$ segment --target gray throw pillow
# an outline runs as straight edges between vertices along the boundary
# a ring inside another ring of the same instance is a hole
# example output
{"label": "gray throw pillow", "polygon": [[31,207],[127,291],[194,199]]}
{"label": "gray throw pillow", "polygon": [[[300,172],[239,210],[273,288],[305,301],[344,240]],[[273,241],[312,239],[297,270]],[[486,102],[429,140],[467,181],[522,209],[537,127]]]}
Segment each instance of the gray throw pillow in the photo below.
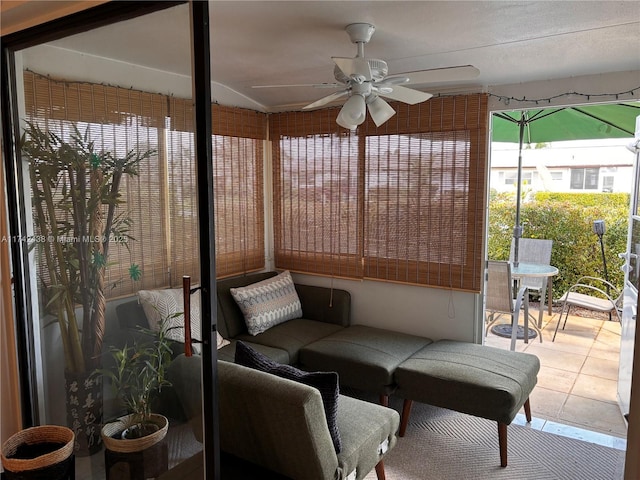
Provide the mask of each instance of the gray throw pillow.
{"label": "gray throw pillow", "polygon": [[327,422],[336,453],[341,453],[341,438],[337,423],[337,415],[339,392],[338,372],[306,372],[289,365],[278,363],[252,348],[241,341],[236,342],[235,363],[240,365],[268,373],[316,388],[321,394]]}

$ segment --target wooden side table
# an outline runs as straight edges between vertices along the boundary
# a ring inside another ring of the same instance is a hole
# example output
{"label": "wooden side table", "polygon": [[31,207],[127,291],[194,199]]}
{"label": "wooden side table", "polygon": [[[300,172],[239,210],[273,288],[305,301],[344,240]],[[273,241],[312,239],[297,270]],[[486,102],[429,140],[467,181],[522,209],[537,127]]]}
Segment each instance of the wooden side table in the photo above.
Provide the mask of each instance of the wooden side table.
{"label": "wooden side table", "polygon": [[[168,470],[168,446],[164,438],[162,441],[144,450],[138,452],[122,453],[105,449],[105,468],[106,480],[121,480],[125,479],[132,480],[144,480],[148,478],[156,478]],[[128,477],[122,475],[124,467],[128,470]]]}

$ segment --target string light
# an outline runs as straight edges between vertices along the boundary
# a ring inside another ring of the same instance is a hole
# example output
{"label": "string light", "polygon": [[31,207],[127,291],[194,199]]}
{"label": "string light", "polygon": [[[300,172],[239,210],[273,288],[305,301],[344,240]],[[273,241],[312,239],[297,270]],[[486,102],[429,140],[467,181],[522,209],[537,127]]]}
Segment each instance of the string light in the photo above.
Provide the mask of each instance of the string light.
{"label": "string light", "polygon": [[604,93],[595,94],[593,93],[567,92],[544,98],[533,99],[529,99],[524,96],[520,98],[512,96],[507,96],[488,93],[488,96],[495,98],[506,105],[509,105],[511,101],[522,103],[535,103],[535,105],[545,104],[551,104],[553,100],[564,97],[582,97],[589,101],[593,98],[600,98],[604,97],[615,98],[615,100],[619,100],[621,96],[625,96],[629,95],[633,97],[636,95],[636,91],[640,91],[640,86],[622,92]]}
{"label": "string light", "polygon": [[[582,97],[589,101],[593,98],[605,98],[603,97],[614,98],[617,102],[623,96],[628,96],[635,97],[636,91],[640,92],[640,85],[627,91],[607,93],[585,93],[573,91],[563,93],[548,97],[534,99],[530,99],[525,96],[520,97],[500,95],[489,92],[486,94],[509,106],[511,102],[525,103],[529,103],[537,105],[546,104],[551,104],[553,100],[564,97]],[[43,74],[26,69],[29,72],[37,76],[48,79],[56,83],[63,84],[96,85],[96,83],[85,81],[71,81],[60,79],[55,79]],[[433,98],[455,96],[455,94],[440,94],[436,93]],[[108,83],[102,82],[99,85],[111,87],[118,87],[117,85],[112,85]],[[218,100],[212,99],[212,102],[217,104]],[[128,89],[133,90],[133,85]],[[127,87],[119,87],[125,89]]]}

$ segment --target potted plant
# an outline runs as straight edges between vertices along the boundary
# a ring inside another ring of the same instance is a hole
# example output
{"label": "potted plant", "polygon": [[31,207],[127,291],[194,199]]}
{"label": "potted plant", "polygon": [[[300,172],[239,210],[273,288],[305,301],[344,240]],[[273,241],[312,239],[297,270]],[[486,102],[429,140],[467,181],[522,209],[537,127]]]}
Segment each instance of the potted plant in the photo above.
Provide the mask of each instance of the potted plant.
{"label": "potted plant", "polygon": [[[75,455],[93,454],[101,448],[99,426],[102,422],[102,387],[99,377],[91,377],[91,373],[101,366],[102,343],[105,330],[105,274],[108,264],[109,249],[112,241],[126,242],[131,238],[129,234],[130,220],[118,207],[122,203],[120,189],[122,178],[137,176],[140,162],[154,154],[154,150],[131,150],[121,157],[109,151],[100,150],[91,138],[89,126],[83,134],[73,123],[65,135],[41,128],[37,123],[28,122],[21,143],[21,150],[29,161],[29,173],[31,186],[35,241],[32,246],[38,249],[38,257],[44,266],[43,274],[38,277],[41,308],[47,314],[54,316],[59,327],[64,359],[68,425],[74,430],[76,442]],[[129,270],[131,277],[136,281],[141,275],[138,265],[132,265]]]}
{"label": "potted plant", "polygon": [[[140,328],[142,332],[152,340],[136,343],[132,346],[125,345],[121,348],[114,347],[110,349],[115,365],[112,369],[97,369],[94,375],[101,375],[109,379],[114,393],[129,413],[115,422],[107,423],[102,429],[101,434],[106,447],[110,450],[118,452],[138,451],[147,448],[163,439],[168,429],[168,420],[163,415],[152,413],[152,404],[154,397],[165,386],[171,386],[165,375],[172,358],[171,344],[167,336],[168,329],[166,325],[168,319],[163,319],[158,332]],[[181,312],[172,315],[169,319],[183,314]]]}

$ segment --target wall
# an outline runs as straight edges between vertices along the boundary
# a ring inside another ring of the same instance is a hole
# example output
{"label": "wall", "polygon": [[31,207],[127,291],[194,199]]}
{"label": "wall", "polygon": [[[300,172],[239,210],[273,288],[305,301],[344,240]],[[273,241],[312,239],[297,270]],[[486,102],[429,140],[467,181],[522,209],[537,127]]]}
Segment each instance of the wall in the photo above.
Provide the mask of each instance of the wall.
{"label": "wall", "polygon": [[471,293],[389,283],[380,281],[335,279],[292,273],[296,282],[309,285],[331,286],[349,291],[352,297],[352,323],[425,336],[437,340],[446,338],[472,342],[480,339],[480,331],[475,326],[475,319],[482,314],[482,303],[480,297]]}

